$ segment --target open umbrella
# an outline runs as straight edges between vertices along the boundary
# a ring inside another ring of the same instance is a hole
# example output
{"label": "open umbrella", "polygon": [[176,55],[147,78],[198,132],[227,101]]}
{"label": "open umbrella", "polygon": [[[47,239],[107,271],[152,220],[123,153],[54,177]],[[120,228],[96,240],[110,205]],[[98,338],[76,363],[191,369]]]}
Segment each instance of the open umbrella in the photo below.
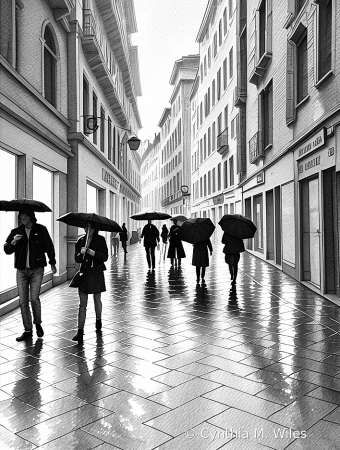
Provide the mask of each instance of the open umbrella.
{"label": "open umbrella", "polygon": [[166,213],[155,211],[146,211],[146,212],[135,214],[131,216],[132,219],[137,220],[159,220],[171,218],[172,216]]}
{"label": "open umbrella", "polygon": [[192,218],[194,219],[189,219],[184,222],[180,228],[178,232],[178,237],[182,240],[193,244],[204,241],[210,238],[213,233],[215,229],[215,226],[209,218]]}
{"label": "open umbrella", "polygon": [[0,211],[28,211],[28,210],[36,212],[51,212],[52,210],[45,204],[43,202],[31,199],[21,198],[23,199],[16,199],[8,201],[6,200],[0,200]]}
{"label": "open umbrella", "polygon": [[251,220],[244,216],[237,214],[225,214],[219,222],[220,227],[221,225],[222,230],[231,235],[243,239],[255,237],[254,236],[257,229],[255,225]]}
{"label": "open umbrella", "polygon": [[67,224],[73,226],[84,228],[89,221],[92,227],[97,230],[102,231],[121,232],[123,231],[119,224],[114,221],[103,216],[98,215],[93,213],[69,212],[58,218],[57,220]]}
{"label": "open umbrella", "polygon": [[172,216],[172,220],[177,220],[179,222],[183,222],[187,220],[187,219],[188,218],[183,215],[179,215],[175,216]]}

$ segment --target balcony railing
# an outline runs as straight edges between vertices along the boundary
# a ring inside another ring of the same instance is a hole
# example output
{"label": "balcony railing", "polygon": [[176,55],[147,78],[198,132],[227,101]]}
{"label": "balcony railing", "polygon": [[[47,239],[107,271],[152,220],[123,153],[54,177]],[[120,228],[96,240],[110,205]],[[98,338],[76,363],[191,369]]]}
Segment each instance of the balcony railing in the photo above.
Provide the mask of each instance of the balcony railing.
{"label": "balcony railing", "polygon": [[228,128],[227,128],[221,132],[217,137],[217,150],[221,155],[225,155],[229,151],[228,136]]}
{"label": "balcony railing", "polygon": [[92,11],[89,9],[84,9],[83,12],[83,32],[84,36],[94,36],[96,33],[96,22],[93,15]]}
{"label": "balcony railing", "polygon": [[256,163],[257,160],[265,155],[263,145],[262,132],[259,131],[250,139],[249,144],[249,159],[251,164]]}
{"label": "balcony railing", "polygon": [[179,190],[164,199],[161,202],[161,206],[164,207],[176,201],[180,198],[182,197],[182,192],[183,191]]}

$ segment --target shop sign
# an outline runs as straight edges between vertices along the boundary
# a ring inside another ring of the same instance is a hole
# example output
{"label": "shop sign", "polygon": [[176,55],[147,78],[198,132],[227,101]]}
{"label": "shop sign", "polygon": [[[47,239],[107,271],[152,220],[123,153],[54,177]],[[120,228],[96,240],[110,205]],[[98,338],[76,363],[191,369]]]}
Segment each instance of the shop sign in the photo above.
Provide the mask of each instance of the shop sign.
{"label": "shop sign", "polygon": [[302,144],[297,150],[297,160],[304,157],[309,155],[312,152],[317,149],[321,147],[325,144],[325,128],[321,128],[320,130],[309,139]]}
{"label": "shop sign", "polygon": [[299,175],[300,175],[305,172],[307,172],[316,167],[320,165],[321,157],[322,156],[317,156],[299,165],[298,168]]}
{"label": "shop sign", "polygon": [[256,178],[257,184],[265,183],[264,182],[264,172],[262,172],[258,174]]}
{"label": "shop sign", "polygon": [[215,205],[219,204],[223,204],[224,202],[224,195],[222,194],[220,195],[219,195],[213,198],[213,204]]}
{"label": "shop sign", "polygon": [[102,171],[102,177],[103,181],[104,181],[112,186],[117,189],[118,189],[119,183],[112,175],[103,168]]}

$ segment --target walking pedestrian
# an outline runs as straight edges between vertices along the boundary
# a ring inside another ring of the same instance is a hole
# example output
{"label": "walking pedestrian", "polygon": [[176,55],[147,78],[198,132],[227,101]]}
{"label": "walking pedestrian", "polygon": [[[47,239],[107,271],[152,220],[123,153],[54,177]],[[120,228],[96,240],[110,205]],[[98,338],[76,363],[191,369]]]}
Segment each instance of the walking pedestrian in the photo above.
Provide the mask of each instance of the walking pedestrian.
{"label": "walking pedestrian", "polygon": [[123,232],[120,232],[120,240],[122,243],[122,247],[124,251],[125,254],[128,253],[126,249],[127,248],[128,232],[127,228],[126,227],[124,222],[122,226]]}
{"label": "walking pedestrian", "polygon": [[162,239],[161,256],[163,256],[163,259],[165,259],[166,252],[167,246],[168,241],[169,231],[166,225],[167,224],[163,224],[161,233],[160,235]]}
{"label": "walking pedestrian", "polygon": [[209,259],[208,248],[211,256],[213,252],[212,245],[210,239],[204,241],[193,244],[192,265],[196,266],[196,272],[197,284],[199,284],[200,276],[202,280],[202,284],[205,284],[205,273],[206,269],[209,265]]}
{"label": "walking pedestrian", "polygon": [[159,232],[156,226],[152,224],[150,218],[147,224],[143,228],[141,236],[144,240],[144,246],[145,248],[147,261],[149,269],[155,270],[155,249],[160,240],[159,236]]}
{"label": "walking pedestrian", "polygon": [[223,250],[225,254],[225,261],[228,265],[231,278],[232,282],[231,281],[232,285],[236,285],[236,281],[238,272],[238,263],[240,259],[240,253],[245,251],[244,244],[242,239],[231,235],[224,232],[222,239],[222,243],[225,244]]}
{"label": "walking pedestrian", "polygon": [[119,248],[119,237],[116,235],[119,233],[115,232],[111,232],[111,256],[117,256]]}
{"label": "walking pedestrian", "polygon": [[[33,211],[19,211],[19,227],[12,229],[4,245],[4,250],[6,254],[15,254],[15,261],[14,266],[17,270],[17,282],[19,298],[19,302],[24,329],[23,334],[15,339],[19,342],[32,338],[33,333],[33,323],[36,327],[37,336],[42,337],[44,333],[41,323],[41,304],[39,296],[44,273],[44,268],[47,264],[45,254],[47,253],[53,275],[57,272],[56,265],[54,245],[46,227],[44,225],[38,224]],[[30,299],[33,316],[33,322],[31,313],[29,303]]]}
{"label": "walking pedestrian", "polygon": [[170,227],[169,238],[169,248],[167,257],[171,259],[171,267],[181,267],[181,259],[186,257],[182,242],[178,234],[180,227],[177,223],[177,219],[170,219],[173,221],[173,225]]}
{"label": "walking pedestrian", "polygon": [[106,269],[104,262],[108,260],[108,250],[105,238],[97,233],[99,232],[93,228],[90,222],[85,226],[86,235],[81,236],[77,241],[75,247],[75,261],[82,264],[82,270],[83,274],[81,278],[81,282],[78,288],[79,298],[78,325],[78,333],[71,339],[82,343],[83,339],[88,299],[88,294],[93,294],[96,319],[96,331],[100,332],[102,328],[102,310],[101,293],[106,291],[104,272]]}

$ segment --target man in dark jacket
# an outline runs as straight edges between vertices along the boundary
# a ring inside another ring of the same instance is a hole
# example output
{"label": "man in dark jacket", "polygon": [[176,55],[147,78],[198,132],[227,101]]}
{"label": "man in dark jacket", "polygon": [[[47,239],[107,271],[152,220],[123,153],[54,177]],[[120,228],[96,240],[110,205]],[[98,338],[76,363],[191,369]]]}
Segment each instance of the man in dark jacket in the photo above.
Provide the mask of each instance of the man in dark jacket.
{"label": "man in dark jacket", "polygon": [[[41,323],[41,305],[39,296],[44,272],[44,268],[47,264],[45,254],[47,253],[53,274],[57,273],[54,246],[50,236],[46,227],[37,223],[34,212],[32,211],[20,211],[19,216],[20,226],[12,230],[7,238],[4,247],[5,254],[15,254],[15,267],[17,270],[17,282],[19,297],[19,303],[21,310],[22,318],[25,331],[16,340],[20,342],[31,338],[33,333],[33,324],[34,322],[38,337],[42,337],[44,333]],[[29,304],[30,299],[33,314],[33,323]]]}
{"label": "man in dark jacket", "polygon": [[232,286],[235,286],[238,272],[238,263],[240,259],[240,253],[245,251],[243,240],[237,237],[227,234],[225,231],[222,237],[222,242],[224,246],[223,252],[225,253],[225,261],[228,265],[231,278],[232,282]]}
{"label": "man in dark jacket", "polygon": [[160,240],[159,236],[159,232],[156,226],[151,223],[151,220],[148,220],[148,224],[144,226],[141,236],[144,240],[144,246],[145,248],[147,261],[149,269],[155,270],[155,249]]}

